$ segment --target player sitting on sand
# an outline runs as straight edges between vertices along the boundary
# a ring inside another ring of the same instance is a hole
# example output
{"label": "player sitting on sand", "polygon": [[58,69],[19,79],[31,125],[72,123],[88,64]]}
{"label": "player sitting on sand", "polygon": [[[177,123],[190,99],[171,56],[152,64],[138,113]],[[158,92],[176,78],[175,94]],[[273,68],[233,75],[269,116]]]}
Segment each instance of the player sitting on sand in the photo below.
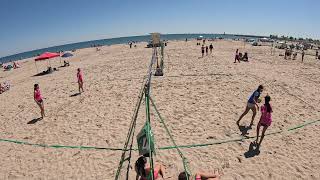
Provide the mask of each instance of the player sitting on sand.
{"label": "player sitting on sand", "polygon": [[[140,178],[140,180],[150,180],[152,179],[151,169],[150,167],[146,167],[147,162],[147,158],[143,156],[142,156],[140,157],[139,157],[135,164],[135,171],[137,172],[136,179],[137,180],[139,180],[139,176]],[[155,165],[154,168],[154,178],[155,180],[158,179],[159,175],[160,174],[163,180],[164,172],[163,167],[160,163],[160,165]]]}
{"label": "player sitting on sand", "polygon": [[[207,173],[199,172],[195,174],[193,179],[198,180],[218,180],[220,179],[219,177],[223,174],[221,173]],[[192,179],[188,173],[184,172],[183,172],[179,174],[178,179],[179,180],[187,180],[187,176],[188,177],[189,177],[188,179]]]}
{"label": "player sitting on sand", "polygon": [[263,86],[261,85],[259,85],[258,89],[255,91],[253,93],[250,97],[247,103],[246,109],[245,110],[243,114],[242,114],[237,122],[238,127],[239,125],[239,123],[242,118],[250,111],[248,110],[252,110],[253,112],[252,121],[251,119],[250,128],[253,124],[253,122],[256,115],[256,111],[258,110],[259,112],[259,107],[257,103],[258,103],[259,99],[260,96],[263,90]]}
{"label": "player sitting on sand", "polygon": [[[271,113],[273,112],[272,108],[270,104],[271,98],[268,94],[265,98],[265,104],[261,106],[261,115],[260,120],[257,126],[257,137],[255,142],[255,146],[256,144],[258,148],[259,148],[265,135],[265,132],[269,126],[270,126],[272,121],[272,117]],[[262,134],[260,140],[259,144],[258,142],[260,127],[263,126]]]}

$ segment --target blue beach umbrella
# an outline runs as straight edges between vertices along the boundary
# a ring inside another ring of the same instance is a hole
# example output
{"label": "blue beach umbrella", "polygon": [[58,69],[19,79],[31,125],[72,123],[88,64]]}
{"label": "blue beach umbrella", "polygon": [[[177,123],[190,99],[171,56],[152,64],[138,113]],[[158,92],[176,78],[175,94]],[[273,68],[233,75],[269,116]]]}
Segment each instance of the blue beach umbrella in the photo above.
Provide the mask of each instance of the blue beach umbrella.
{"label": "blue beach umbrella", "polygon": [[73,56],[74,55],[70,53],[66,53],[64,54],[60,57],[64,57],[64,58]]}

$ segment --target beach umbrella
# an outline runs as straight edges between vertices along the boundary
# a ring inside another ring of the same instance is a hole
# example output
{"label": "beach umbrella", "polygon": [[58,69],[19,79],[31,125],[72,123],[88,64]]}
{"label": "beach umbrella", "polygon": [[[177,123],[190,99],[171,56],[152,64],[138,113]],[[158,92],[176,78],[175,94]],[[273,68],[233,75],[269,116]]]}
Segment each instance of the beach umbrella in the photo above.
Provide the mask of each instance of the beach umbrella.
{"label": "beach umbrella", "polygon": [[73,54],[68,52],[69,53],[62,54],[64,55],[60,56],[65,58],[73,56]]}
{"label": "beach umbrella", "polygon": [[74,55],[72,53],[66,52],[68,53],[64,53],[60,58],[60,63],[61,61],[61,57],[66,58],[72,57]]}
{"label": "beach umbrella", "polygon": [[46,52],[42,54],[35,59],[35,61],[40,61],[44,60],[49,59],[60,56],[60,55],[61,54],[57,53]]}
{"label": "beach umbrella", "polygon": [[[60,56],[60,54],[58,53],[46,52],[42,54],[35,59],[35,64],[38,72],[38,69],[36,63],[37,61],[41,61],[53,58]],[[51,65],[49,61],[50,67]]]}

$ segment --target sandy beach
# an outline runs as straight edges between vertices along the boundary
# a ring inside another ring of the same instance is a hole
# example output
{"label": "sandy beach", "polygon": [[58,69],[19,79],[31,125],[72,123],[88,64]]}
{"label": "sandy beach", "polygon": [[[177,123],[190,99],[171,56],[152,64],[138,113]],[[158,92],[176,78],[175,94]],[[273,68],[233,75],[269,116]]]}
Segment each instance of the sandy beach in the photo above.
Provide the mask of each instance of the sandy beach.
{"label": "sandy beach", "polygon": [[[319,95],[320,89],[320,61],[306,54],[303,64],[299,53],[297,60],[286,60],[278,54],[284,50],[276,50],[275,55],[270,55],[270,46],[261,46],[255,47],[240,41],[222,40],[213,41],[213,54],[200,58],[201,54],[200,46],[196,46],[196,40],[186,42],[182,41],[169,41],[165,51],[165,62],[164,77],[153,77],[151,95],[178,145],[184,145],[210,143],[242,137],[236,122],[244,110],[248,98],[260,83],[266,86],[262,96],[269,94],[272,98],[273,114],[273,122],[266,133],[283,130],[283,133],[266,136],[260,149],[260,154],[250,158],[249,146],[253,139],[208,146],[181,149],[190,163],[190,169],[194,172],[200,170],[213,171],[220,168],[223,172],[222,180],[243,179],[247,180],[260,179],[320,179],[320,132],[320,122],[292,131],[286,129],[308,122],[320,119]],[[147,43],[139,43],[135,49],[125,45],[102,46],[100,52],[93,48],[77,50],[69,60],[71,65],[45,76],[34,76],[37,72],[33,58],[20,61],[21,68],[0,73],[0,82],[9,81],[12,85],[10,90],[0,95],[0,138],[35,143],[53,145],[88,146],[122,148],[124,143],[143,79],[147,72],[153,50],[145,47]],[[114,179],[122,151],[86,149],[46,148],[1,141],[0,156],[1,161],[0,172],[0,179]],[[182,162],[175,149],[158,151],[154,161],[161,162],[165,167],[165,180],[175,180],[183,168]],[[152,108],[151,121],[157,147],[172,146],[168,136]],[[40,116],[40,111],[33,99],[33,87],[34,83],[39,83],[44,100],[46,116],[43,120],[35,122]],[[77,96],[71,96],[79,92],[76,77],[77,68],[83,69],[85,93]],[[234,63],[234,55],[237,48],[249,54],[249,62]],[[137,122],[137,134],[145,122],[145,111],[143,103]],[[240,125],[249,125],[252,111],[241,121]],[[47,61],[37,63],[38,72],[46,69]],[[60,58],[50,60],[52,67],[60,67]],[[249,136],[256,136],[256,126],[247,132]],[[139,155],[135,150],[132,160],[133,164]],[[133,168],[130,173],[130,178],[135,180],[135,173]],[[254,123],[257,124],[261,116],[259,111]]]}

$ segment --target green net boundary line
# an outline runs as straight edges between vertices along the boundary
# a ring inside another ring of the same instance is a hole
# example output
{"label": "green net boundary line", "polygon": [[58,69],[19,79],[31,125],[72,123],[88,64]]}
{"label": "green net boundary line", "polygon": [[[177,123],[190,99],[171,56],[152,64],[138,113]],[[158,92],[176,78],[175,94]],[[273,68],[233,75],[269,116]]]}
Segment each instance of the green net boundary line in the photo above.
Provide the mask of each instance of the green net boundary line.
{"label": "green net boundary line", "polygon": [[[190,174],[190,170],[187,159],[181,151],[179,147],[177,145],[166,124],[164,121],[164,120],[161,115],[156,106],[152,98],[150,96],[150,100],[154,109],[156,112],[160,120],[160,121],[163,125],[174,146],[171,147],[174,147],[176,149],[182,160],[184,168],[184,171],[189,174]],[[189,180],[189,178],[187,175],[187,180]]]}
{"label": "green net boundary line", "polygon": [[[123,151],[125,150],[121,148],[104,147],[84,146],[78,146],[58,145],[51,145],[45,144],[31,143],[23,141],[7,139],[0,139],[0,142],[6,142],[25,145],[29,145],[39,147],[49,148],[53,148],[60,149],[58,148],[72,149],[89,150],[93,149],[98,150],[104,150],[119,151]],[[157,148],[159,150],[164,150],[180,148],[188,148],[203,147],[220,144],[223,144],[231,142],[243,141],[243,140],[255,138],[257,136],[245,136],[241,137],[231,139],[223,140],[222,140],[210,143],[198,144],[185,145],[173,146],[169,146]],[[314,124],[320,121],[320,119],[318,120],[310,121],[299,125],[288,129],[286,130],[281,130],[273,132],[268,133],[264,134],[267,135],[265,136],[278,134],[289,131],[288,132],[296,130],[303,128],[308,125]],[[131,150],[137,151],[139,149],[135,148]],[[130,150],[130,149],[128,149],[124,151],[126,151]]]}

